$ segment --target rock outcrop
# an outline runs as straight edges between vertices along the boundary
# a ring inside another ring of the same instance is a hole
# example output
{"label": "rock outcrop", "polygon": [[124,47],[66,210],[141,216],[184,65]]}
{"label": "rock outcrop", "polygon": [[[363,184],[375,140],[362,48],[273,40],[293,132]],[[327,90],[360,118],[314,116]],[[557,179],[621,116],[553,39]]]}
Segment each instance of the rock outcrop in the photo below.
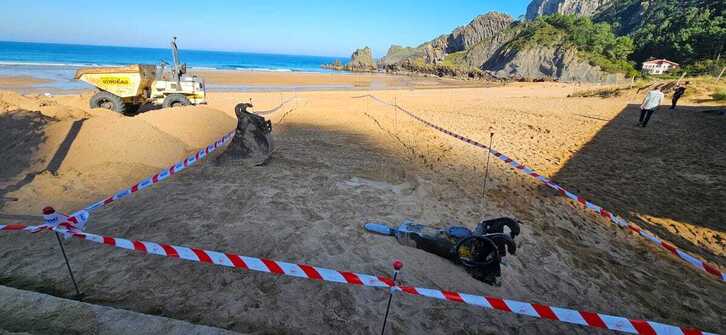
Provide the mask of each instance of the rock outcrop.
{"label": "rock outcrop", "polygon": [[351,56],[351,58],[348,63],[344,64],[339,60],[335,60],[333,63],[321,65],[322,68],[331,70],[340,71],[362,72],[373,71],[377,71],[377,65],[372,55],[372,51],[368,46],[360,49],[356,49]]}
{"label": "rock outcrop", "polygon": [[365,48],[355,50],[351,56],[351,60],[348,64],[349,67],[362,70],[367,69],[376,69],[376,64],[373,58],[372,54],[372,50],[368,47],[363,47]]}
{"label": "rock outcrop", "polygon": [[594,14],[592,18],[594,22],[605,22],[611,24],[614,28],[617,35],[629,35],[633,33],[645,23],[644,18],[648,16],[647,10],[654,7],[649,3],[636,0],[621,1],[614,1],[611,5],[602,7],[598,12]]}
{"label": "rock outcrop", "polygon": [[527,6],[526,20],[532,20],[542,15],[563,14],[574,14],[580,16],[591,16],[597,13],[599,9],[615,0],[534,0]]}
{"label": "rock outcrop", "polygon": [[531,48],[520,50],[507,49],[497,51],[483,66],[491,76],[499,78],[506,78],[518,80],[543,80],[556,79],[560,81],[581,81],[585,82],[606,81],[616,81],[625,79],[622,74],[608,74],[601,71],[599,67],[593,66],[586,61],[577,57],[576,51],[571,48],[563,46],[547,47]]}
{"label": "rock outcrop", "polygon": [[424,52],[422,48],[404,47],[397,45],[392,45],[389,49],[386,55],[380,60],[380,64],[385,65],[391,65],[400,63],[408,59],[413,59],[419,57],[423,57]]}
{"label": "rock outcrop", "polygon": [[[414,50],[407,50],[407,55],[402,55],[403,48],[396,46],[391,48],[388,54],[383,61],[384,64],[394,64],[400,62],[405,59],[413,59],[421,56],[426,64],[436,64],[443,61],[447,54],[466,51],[482,43],[490,44],[506,29],[512,24],[513,20],[509,15],[495,12],[491,12],[486,14],[478,16],[468,24],[464,26],[456,28],[452,33],[440,36],[433,40],[423,44]],[[478,67],[481,63],[477,64],[458,64]]]}
{"label": "rock outcrop", "polygon": [[[491,12],[477,17],[465,26],[459,27],[449,34],[442,35],[415,48],[407,48],[396,45],[392,45],[385,57],[381,61],[382,66],[399,64],[405,61],[413,62],[420,60],[427,64],[438,64],[444,61],[446,55],[458,52],[464,52],[471,49],[483,50],[492,49],[501,44],[501,35],[513,22],[512,17],[503,13]],[[477,68],[484,62],[479,60],[485,58],[478,55],[470,58],[464,57],[466,62],[458,65]]]}
{"label": "rock outcrop", "polygon": [[[530,37],[522,34],[525,24],[514,20],[506,14],[491,12],[477,17],[468,24],[415,47],[391,46],[387,54],[379,63],[379,70],[401,73],[416,73],[474,79],[560,80],[565,81],[600,81],[609,75],[587,61],[579,58],[575,48],[555,40],[551,46],[532,45],[526,42]],[[536,0],[530,6],[538,12],[561,11],[573,11],[579,14],[589,13],[611,0],[562,0],[558,1]],[[349,66],[355,64],[361,68],[368,66],[366,48],[355,52],[353,58],[361,58],[360,62],[352,60]]]}
{"label": "rock outcrop", "polygon": [[517,35],[517,30],[512,28],[514,24],[510,22],[510,25],[496,34],[483,39],[471,48],[467,50],[464,56],[465,65],[475,67],[485,69],[483,65],[493,56],[498,52]]}
{"label": "rock outcrop", "polygon": [[481,42],[490,40],[498,35],[512,24],[513,20],[511,16],[496,12],[492,12],[478,16],[467,25],[456,29],[447,37],[446,52],[449,53],[467,50],[470,49]]}

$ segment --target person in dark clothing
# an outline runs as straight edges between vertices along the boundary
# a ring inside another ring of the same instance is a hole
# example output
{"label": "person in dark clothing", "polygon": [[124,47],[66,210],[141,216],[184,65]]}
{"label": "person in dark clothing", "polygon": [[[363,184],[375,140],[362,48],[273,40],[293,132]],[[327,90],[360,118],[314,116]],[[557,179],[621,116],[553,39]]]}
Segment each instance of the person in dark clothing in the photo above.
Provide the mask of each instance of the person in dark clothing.
{"label": "person in dark clothing", "polygon": [[687,86],[690,82],[686,81],[685,84],[681,85],[677,85],[674,91],[674,93],[672,99],[672,103],[671,110],[675,110],[678,101],[684,94],[686,90]]}

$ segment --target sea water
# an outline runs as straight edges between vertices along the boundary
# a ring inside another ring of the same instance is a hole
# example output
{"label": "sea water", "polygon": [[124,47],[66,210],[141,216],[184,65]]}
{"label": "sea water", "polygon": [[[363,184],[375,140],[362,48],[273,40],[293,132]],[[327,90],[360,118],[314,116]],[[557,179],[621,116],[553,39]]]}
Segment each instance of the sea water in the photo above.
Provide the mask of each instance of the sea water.
{"label": "sea water", "polygon": [[[130,64],[159,64],[162,60],[170,64],[173,63],[170,49],[62,44],[18,42],[0,42],[0,76],[14,76],[23,75],[50,80],[50,84],[41,84],[48,88],[71,89],[80,89],[89,87],[84,83],[75,81],[73,76],[77,68],[92,66],[122,66]],[[186,63],[189,69],[208,70],[268,71],[291,72],[330,72],[319,67],[343,58],[316,56],[270,54],[234,52],[192,50],[181,49],[179,52],[182,63]]]}

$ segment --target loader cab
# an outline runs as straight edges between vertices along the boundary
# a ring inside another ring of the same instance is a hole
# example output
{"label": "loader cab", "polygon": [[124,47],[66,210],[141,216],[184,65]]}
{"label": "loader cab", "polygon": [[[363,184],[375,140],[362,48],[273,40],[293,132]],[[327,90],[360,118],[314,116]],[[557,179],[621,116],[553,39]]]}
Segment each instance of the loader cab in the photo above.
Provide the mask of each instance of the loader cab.
{"label": "loader cab", "polygon": [[169,100],[169,96],[173,95],[175,100],[181,101],[182,105],[189,104],[197,105],[200,104],[206,104],[206,86],[202,78],[192,75],[187,75],[187,65],[180,62],[178,48],[176,44],[176,37],[174,37],[170,43],[172,53],[173,65],[162,60],[157,67],[156,78],[151,91],[151,98],[155,103],[164,105]]}
{"label": "loader cab", "polygon": [[158,103],[162,103],[165,97],[173,94],[178,95],[183,95],[188,99],[190,103],[195,105],[200,104],[206,104],[206,86],[203,80],[196,76],[182,76],[179,81],[161,80],[156,80],[152,86],[151,97],[154,100]]}

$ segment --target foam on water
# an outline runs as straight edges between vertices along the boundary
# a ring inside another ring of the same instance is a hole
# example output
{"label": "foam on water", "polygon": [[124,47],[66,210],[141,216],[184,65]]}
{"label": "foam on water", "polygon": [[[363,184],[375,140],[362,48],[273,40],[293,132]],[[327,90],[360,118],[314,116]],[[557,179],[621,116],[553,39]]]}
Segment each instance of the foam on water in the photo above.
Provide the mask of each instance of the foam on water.
{"label": "foam on water", "polygon": [[[85,84],[73,80],[74,71],[79,67],[110,66],[122,66],[130,64],[159,64],[161,60],[172,64],[170,49],[58,44],[15,42],[0,42],[0,76],[30,76],[53,81],[51,84],[42,84],[38,86],[67,89],[88,88]],[[327,64],[344,58],[313,56],[271,54],[191,50],[183,49],[182,43],[179,57],[190,69],[201,70],[261,71],[272,72],[331,72],[319,67],[323,64]]]}

